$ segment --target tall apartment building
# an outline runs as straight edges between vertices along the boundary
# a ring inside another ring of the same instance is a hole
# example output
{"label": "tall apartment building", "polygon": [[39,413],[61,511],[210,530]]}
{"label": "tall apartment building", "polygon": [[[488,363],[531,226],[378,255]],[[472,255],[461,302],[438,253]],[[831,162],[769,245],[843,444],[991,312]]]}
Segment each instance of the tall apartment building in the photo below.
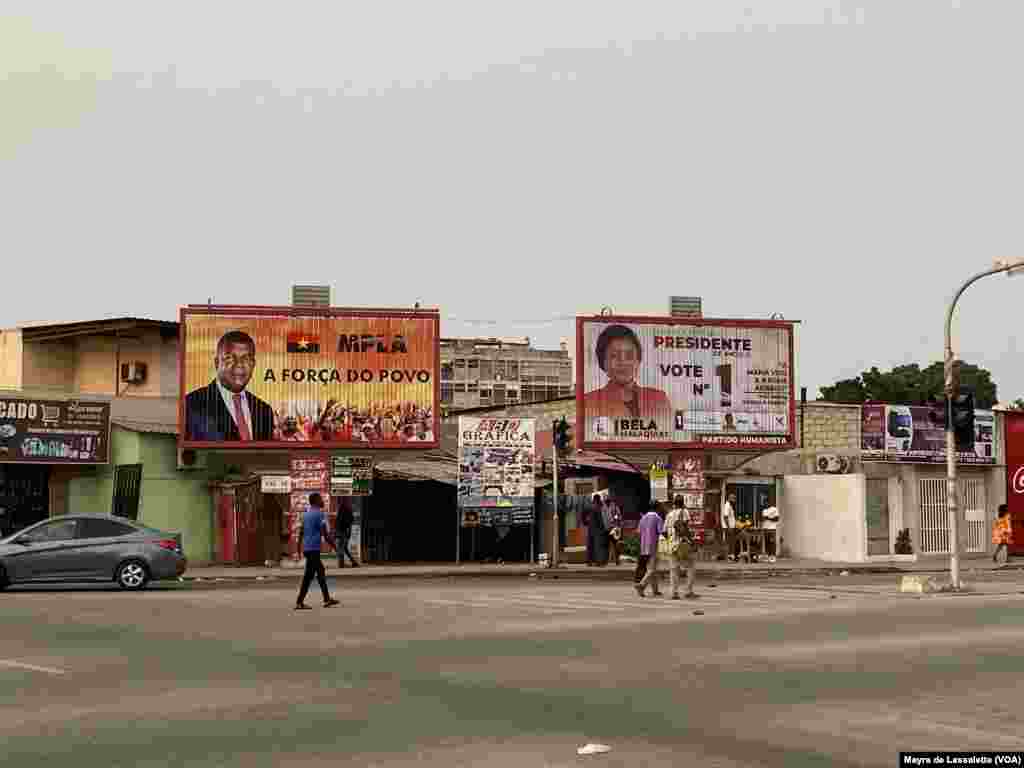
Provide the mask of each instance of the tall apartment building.
{"label": "tall apartment building", "polygon": [[450,408],[467,408],[546,400],[574,394],[573,371],[567,343],[563,341],[559,350],[540,350],[530,347],[530,338],[513,339],[491,338],[442,338],[440,343],[441,363],[441,404]]}

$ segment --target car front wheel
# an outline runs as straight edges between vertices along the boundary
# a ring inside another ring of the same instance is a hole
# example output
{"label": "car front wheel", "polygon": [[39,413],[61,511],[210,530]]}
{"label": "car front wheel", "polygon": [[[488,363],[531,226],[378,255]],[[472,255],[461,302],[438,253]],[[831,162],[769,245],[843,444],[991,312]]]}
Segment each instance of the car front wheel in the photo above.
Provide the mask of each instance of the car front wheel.
{"label": "car front wheel", "polygon": [[122,589],[129,590],[139,590],[145,587],[149,580],[149,573],[145,564],[137,560],[132,560],[124,563],[119,566],[115,576],[115,580]]}

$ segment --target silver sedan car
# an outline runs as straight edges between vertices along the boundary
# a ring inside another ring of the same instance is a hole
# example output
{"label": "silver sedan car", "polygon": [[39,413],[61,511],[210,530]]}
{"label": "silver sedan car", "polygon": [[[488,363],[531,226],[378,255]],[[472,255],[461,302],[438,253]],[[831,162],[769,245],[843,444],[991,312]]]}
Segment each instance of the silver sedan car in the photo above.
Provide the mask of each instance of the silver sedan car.
{"label": "silver sedan car", "polygon": [[143,589],[151,580],[172,579],[184,574],[187,563],[182,551],[181,535],[152,529],[128,519],[105,515],[71,515],[44,520],[0,541],[0,589],[12,584],[39,582],[113,580],[124,590]]}

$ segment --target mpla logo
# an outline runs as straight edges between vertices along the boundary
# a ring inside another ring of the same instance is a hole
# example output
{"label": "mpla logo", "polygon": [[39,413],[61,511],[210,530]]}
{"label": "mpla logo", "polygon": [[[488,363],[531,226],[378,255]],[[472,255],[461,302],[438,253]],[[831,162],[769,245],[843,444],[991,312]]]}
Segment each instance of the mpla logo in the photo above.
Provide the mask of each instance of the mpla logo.
{"label": "mpla logo", "polygon": [[1015,472],[1012,478],[1011,487],[1013,492],[1019,494],[1024,494],[1024,466],[1020,466]]}

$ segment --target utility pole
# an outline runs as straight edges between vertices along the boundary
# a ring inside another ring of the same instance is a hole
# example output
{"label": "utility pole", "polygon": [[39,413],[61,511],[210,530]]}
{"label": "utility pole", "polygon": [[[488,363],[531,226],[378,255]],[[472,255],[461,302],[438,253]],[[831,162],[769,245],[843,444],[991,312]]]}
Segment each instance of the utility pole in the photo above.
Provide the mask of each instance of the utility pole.
{"label": "utility pole", "polygon": [[993,268],[979,273],[964,282],[955,294],[948,308],[945,321],[944,350],[944,365],[947,421],[946,427],[947,475],[947,506],[949,519],[951,587],[955,590],[961,589],[959,547],[959,519],[957,497],[957,478],[956,445],[953,418],[953,401],[958,389],[958,377],[955,369],[956,361],[951,342],[951,324],[956,305],[960,297],[968,287],[978,280],[988,275],[1006,272],[1012,275],[1014,271],[1024,270],[1024,258],[1014,260],[995,260]]}
{"label": "utility pole", "polygon": [[558,421],[554,420],[552,426],[553,480],[553,523],[552,546],[551,556],[549,560],[549,567],[553,568],[557,567],[559,555],[559,516],[558,511],[559,505],[558,476],[558,447],[556,443],[557,439]]}

